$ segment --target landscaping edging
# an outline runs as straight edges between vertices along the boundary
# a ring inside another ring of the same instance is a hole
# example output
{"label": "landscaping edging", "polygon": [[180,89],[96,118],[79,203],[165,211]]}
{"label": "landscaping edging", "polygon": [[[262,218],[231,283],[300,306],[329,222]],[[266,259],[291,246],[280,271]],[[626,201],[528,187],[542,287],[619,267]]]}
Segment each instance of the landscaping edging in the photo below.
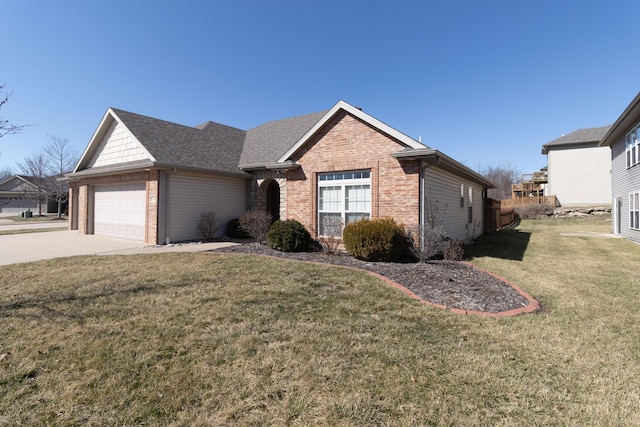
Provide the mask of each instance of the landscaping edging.
{"label": "landscaping edging", "polygon": [[[387,284],[399,290],[408,296],[430,306],[449,311],[455,314],[472,315],[486,317],[509,317],[537,311],[541,306],[536,300],[516,285],[490,272],[466,262],[459,263],[463,268],[436,266],[436,268],[453,268],[452,273],[444,278],[440,277],[440,281],[430,282],[419,281],[419,285],[411,281],[406,284],[401,284],[397,280],[403,281],[406,276],[393,277],[392,270],[387,271],[384,267],[385,263],[373,263],[372,268],[342,263],[326,262],[308,257],[309,253],[277,253],[261,245],[242,248],[238,246],[229,247],[214,251],[220,253],[258,255],[270,258],[305,262],[324,266],[329,265],[363,271],[383,280]],[[457,308],[443,301],[450,301],[449,292],[454,292],[460,300],[453,299],[460,303]],[[461,271],[471,272],[472,277],[472,286],[468,286],[469,282],[463,282],[469,273],[464,273],[460,276]],[[424,292],[424,285],[431,286],[432,292]],[[479,307],[488,308],[493,306],[498,310],[484,310]],[[402,265],[391,263],[392,268]],[[424,267],[424,264],[417,263],[416,266]],[[502,284],[496,288],[496,281]],[[430,294],[435,299],[430,301]],[[446,298],[442,298],[444,292]]]}

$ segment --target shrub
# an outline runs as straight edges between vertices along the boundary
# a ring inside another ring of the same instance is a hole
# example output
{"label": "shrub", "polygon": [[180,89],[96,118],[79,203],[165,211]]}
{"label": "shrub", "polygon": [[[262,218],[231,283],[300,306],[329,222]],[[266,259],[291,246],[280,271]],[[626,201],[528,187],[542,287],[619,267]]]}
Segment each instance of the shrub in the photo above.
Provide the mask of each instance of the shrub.
{"label": "shrub", "polygon": [[442,226],[417,225],[408,229],[408,236],[410,243],[410,251],[412,255],[422,262],[426,262],[429,260],[437,257],[443,255],[444,246],[447,240],[443,225]]}
{"label": "shrub", "polygon": [[230,220],[227,224],[226,229],[226,236],[233,238],[244,238],[251,237],[244,230],[240,228],[240,222],[238,218]]}
{"label": "shrub", "polygon": [[340,217],[328,216],[322,217],[321,230],[323,235],[318,237],[318,241],[322,247],[323,251],[327,254],[334,254],[338,251],[341,241],[343,225],[342,219]]}
{"label": "shrub", "polygon": [[444,243],[442,252],[444,260],[455,261],[459,261],[463,259],[464,255],[464,247],[463,243],[457,240],[447,239]]}
{"label": "shrub", "polygon": [[343,236],[343,242],[346,250],[353,256],[359,259],[370,261],[395,261],[400,258],[406,245],[405,233],[402,225],[397,223],[391,218],[381,218],[370,220],[365,219],[348,224],[344,229]]}
{"label": "shrub", "polygon": [[554,211],[554,207],[549,204],[531,204],[518,207],[515,209],[517,214],[520,218],[527,219],[531,218],[532,219],[547,216],[553,215]]}
{"label": "shrub", "polygon": [[272,225],[267,234],[266,239],[267,244],[274,249],[285,252],[298,252],[308,250],[312,239],[309,233],[301,223],[295,220],[278,220]]}
{"label": "shrub", "polygon": [[257,210],[253,210],[245,213],[239,220],[240,228],[250,236],[256,239],[260,243],[264,242],[268,231],[272,223],[272,217],[268,212]]}
{"label": "shrub", "polygon": [[219,221],[215,212],[211,211],[207,211],[200,214],[200,219],[197,228],[202,235],[205,240],[213,240],[217,231],[221,225]]}

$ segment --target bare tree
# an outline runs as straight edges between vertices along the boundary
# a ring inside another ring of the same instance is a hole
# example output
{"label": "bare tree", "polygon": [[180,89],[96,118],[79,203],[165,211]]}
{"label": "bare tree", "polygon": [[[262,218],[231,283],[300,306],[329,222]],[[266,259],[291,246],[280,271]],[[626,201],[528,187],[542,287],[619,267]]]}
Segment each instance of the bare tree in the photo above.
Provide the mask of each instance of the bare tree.
{"label": "bare tree", "polygon": [[14,174],[13,172],[9,167],[5,167],[1,169],[0,170],[0,182],[2,182],[10,178],[15,175]]}
{"label": "bare tree", "polygon": [[68,138],[64,138],[56,135],[47,135],[48,142],[43,150],[48,162],[49,171],[48,188],[50,188],[54,199],[58,205],[58,210],[57,215],[59,219],[62,217],[62,205],[68,201],[69,192],[67,183],[59,180],[64,174],[69,172],[73,169],[79,158],[78,152],[71,146]]}
{"label": "bare tree", "polygon": [[504,164],[500,165],[491,165],[481,168],[479,173],[492,182],[496,188],[488,190],[488,197],[495,199],[507,199],[511,198],[512,184],[519,182],[521,174],[519,170],[512,165],[508,164]]}
{"label": "bare tree", "polygon": [[22,163],[18,163],[18,166],[21,172],[27,180],[37,187],[31,192],[25,192],[25,198],[29,198],[37,202],[38,206],[38,215],[42,216],[42,205],[47,199],[47,187],[49,179],[50,165],[49,159],[47,157],[44,153],[40,152],[26,157]]}
{"label": "bare tree", "polygon": [[[6,135],[20,133],[27,125],[20,125],[12,124],[7,120],[3,119],[0,115],[0,138]],[[0,86],[0,110],[7,104],[12,93],[4,90],[5,86],[4,84]]]}

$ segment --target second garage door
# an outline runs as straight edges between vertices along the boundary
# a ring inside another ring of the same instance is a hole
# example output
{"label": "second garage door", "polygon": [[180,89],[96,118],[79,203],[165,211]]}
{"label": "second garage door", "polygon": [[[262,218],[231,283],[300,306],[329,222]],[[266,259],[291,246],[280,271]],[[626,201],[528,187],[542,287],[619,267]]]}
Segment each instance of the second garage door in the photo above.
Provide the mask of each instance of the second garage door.
{"label": "second garage door", "polygon": [[144,241],[145,235],[146,189],[145,182],[141,183],[95,186],[94,199],[94,234],[125,239]]}

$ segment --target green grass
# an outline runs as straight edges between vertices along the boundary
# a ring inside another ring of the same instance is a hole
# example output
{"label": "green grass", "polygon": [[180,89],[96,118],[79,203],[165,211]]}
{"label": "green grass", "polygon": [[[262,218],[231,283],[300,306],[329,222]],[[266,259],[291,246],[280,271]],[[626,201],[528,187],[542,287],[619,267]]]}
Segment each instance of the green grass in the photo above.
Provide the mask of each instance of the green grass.
{"label": "green grass", "polygon": [[541,313],[502,319],[455,315],[417,302],[369,275],[345,269],[244,255],[176,254],[71,258],[0,267],[0,425],[400,425],[506,425],[640,425],[640,326],[637,267],[640,262],[640,247],[623,240],[559,236],[564,231],[608,231],[606,222],[579,220],[524,221],[519,228],[480,238],[469,250],[470,261],[512,280],[543,303]]}

